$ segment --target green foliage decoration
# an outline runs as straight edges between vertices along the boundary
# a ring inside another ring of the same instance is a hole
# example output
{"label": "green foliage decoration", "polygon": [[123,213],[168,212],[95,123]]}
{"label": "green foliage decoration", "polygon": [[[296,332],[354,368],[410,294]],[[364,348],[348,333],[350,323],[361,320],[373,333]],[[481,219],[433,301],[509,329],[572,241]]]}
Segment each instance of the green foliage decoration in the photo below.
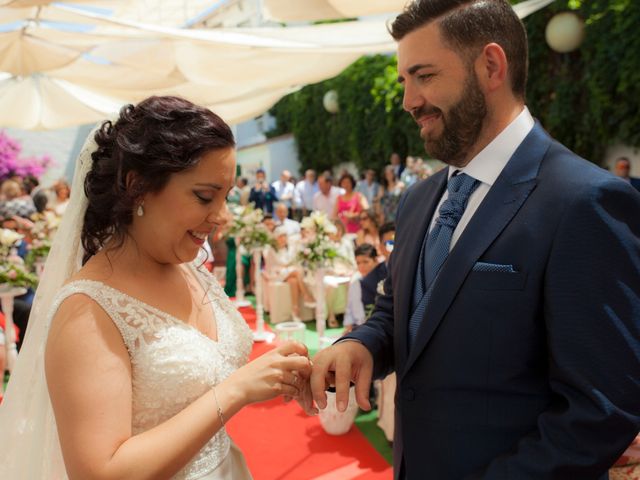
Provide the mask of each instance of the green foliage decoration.
{"label": "green foliage decoration", "polygon": [[[601,163],[607,146],[619,142],[640,148],[640,36],[637,32],[640,21],[640,0],[557,0],[553,4],[526,18],[525,23],[529,35],[530,61],[527,103],[532,113],[555,138],[580,155],[596,163]],[[402,109],[402,88],[397,82],[396,55],[376,55],[361,58],[336,77],[317,84],[309,85],[279,101],[270,111],[277,119],[277,128],[267,135],[274,136],[290,132],[295,135],[302,168],[326,169],[346,161],[353,161],[359,169],[373,168],[379,171],[388,161],[390,154],[395,151],[403,155],[426,156],[417,126],[409,114]],[[575,10],[586,21],[586,38],[578,51],[561,55],[551,50],[545,40],[545,27],[554,14],[566,10]],[[340,113],[330,114],[322,107],[323,94],[332,89],[339,93]]]}
{"label": "green foliage decoration", "polygon": [[[580,155],[596,163],[602,163],[607,146],[620,142],[636,147],[640,146],[640,38],[637,32],[640,21],[640,2],[632,0],[560,0],[525,19],[529,37],[530,53],[530,66],[527,100],[532,112],[555,138]],[[586,21],[586,38],[577,51],[566,54],[560,54],[552,51],[545,42],[544,35],[546,25],[554,14],[572,9]]]}
{"label": "green foliage decoration", "polygon": [[[360,168],[380,168],[387,163],[391,153],[396,151],[403,155],[423,151],[417,127],[409,115],[401,109],[402,93],[397,83],[396,62],[395,56],[375,55],[360,58],[337,77],[317,84],[309,85],[279,101],[271,110],[277,121],[277,128],[267,135],[271,137],[290,132],[295,133],[299,157],[303,168],[328,169],[342,162],[352,161]],[[332,89],[338,91],[340,110],[338,114],[331,114],[324,109],[322,101],[325,93]]]}

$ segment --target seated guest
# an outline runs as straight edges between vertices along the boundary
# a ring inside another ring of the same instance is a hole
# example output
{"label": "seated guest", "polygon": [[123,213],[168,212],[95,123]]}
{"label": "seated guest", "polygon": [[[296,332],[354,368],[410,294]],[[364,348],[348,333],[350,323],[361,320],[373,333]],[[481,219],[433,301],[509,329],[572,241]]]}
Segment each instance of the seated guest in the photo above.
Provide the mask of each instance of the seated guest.
{"label": "seated guest", "polygon": [[362,296],[363,304],[366,312],[370,312],[374,306],[376,297],[378,293],[382,283],[385,279],[387,275],[387,263],[393,249],[395,233],[395,224],[392,222],[388,222],[381,227],[379,233],[380,242],[382,246],[382,254],[385,260],[380,263],[366,276],[361,280]]}
{"label": "seated guest", "polygon": [[355,248],[355,258],[357,266],[357,271],[353,276],[349,286],[348,293],[347,305],[344,317],[345,334],[353,330],[352,329],[364,323],[367,318],[362,300],[362,295],[361,280],[369,274],[377,265],[377,251],[373,245],[364,243]]}
{"label": "seated guest", "polygon": [[53,200],[53,209],[57,216],[61,216],[63,215],[69,203],[70,197],[70,188],[67,182],[63,178],[54,184],[53,189],[55,196]]}
{"label": "seated guest", "polygon": [[335,274],[346,274],[351,275],[355,267],[355,258],[354,251],[355,247],[352,235],[346,233],[344,224],[339,220],[334,220],[333,223],[336,228],[336,233],[329,236],[332,241],[336,243],[338,247],[337,249],[339,257],[333,268]]}
{"label": "seated guest", "polygon": [[265,225],[269,232],[273,233],[276,227],[276,223],[271,213],[265,213],[263,217],[262,223]]}
{"label": "seated guest", "polygon": [[303,276],[299,267],[295,264],[296,256],[296,251],[289,246],[286,230],[281,226],[274,231],[277,244],[275,248],[269,246],[265,250],[265,275],[269,281],[287,282],[290,286],[292,309],[292,317],[294,321],[300,322],[299,302],[301,295],[304,300],[305,304],[313,304],[314,300],[312,293],[309,290],[303,280]]}
{"label": "seated guest", "polygon": [[289,214],[289,209],[285,203],[281,202],[276,204],[275,208],[276,226],[282,226],[286,232],[287,236],[296,236],[300,234],[301,227],[299,222],[288,218]]}
{"label": "seated guest", "polygon": [[380,247],[379,232],[379,227],[375,213],[371,210],[361,212],[360,217],[361,227],[356,236],[356,246],[366,243],[373,245],[378,253],[378,255],[382,255],[382,248]]}
{"label": "seated guest", "polygon": [[345,287],[349,277],[351,277],[355,268],[354,242],[351,234],[346,234],[344,224],[338,219],[332,221],[336,228],[336,233],[329,235],[330,240],[337,244],[337,248],[338,258],[334,260],[331,270],[329,273],[338,277],[345,277],[344,280],[345,285],[339,286],[344,282],[339,281],[337,283],[330,281],[325,283],[325,294],[327,305],[327,323],[330,328],[337,328],[339,324],[335,314],[340,308],[344,308],[344,296],[340,300],[339,290]]}
{"label": "seated guest", "polygon": [[2,200],[0,203],[0,218],[11,218],[15,216],[25,218],[29,218],[36,210],[31,197],[27,195],[23,195],[23,191],[21,185],[15,181],[11,180],[5,180],[0,187],[0,197]]}

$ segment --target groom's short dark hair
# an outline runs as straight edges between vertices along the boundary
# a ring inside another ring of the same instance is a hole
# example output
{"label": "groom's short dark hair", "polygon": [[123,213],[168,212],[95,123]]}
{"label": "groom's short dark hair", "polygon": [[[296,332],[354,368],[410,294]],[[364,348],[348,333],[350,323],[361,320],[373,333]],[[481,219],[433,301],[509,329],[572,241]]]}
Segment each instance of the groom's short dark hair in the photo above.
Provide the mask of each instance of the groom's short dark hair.
{"label": "groom's short dark hair", "polygon": [[[511,87],[515,96],[524,99],[526,92],[526,86],[528,66],[528,50],[526,30],[523,24],[507,0],[413,0],[391,25],[390,33],[397,42],[410,33],[434,21],[438,21],[443,42],[468,62],[476,58],[487,43],[496,43],[501,46],[507,57]],[[425,45],[425,50],[430,47]]]}

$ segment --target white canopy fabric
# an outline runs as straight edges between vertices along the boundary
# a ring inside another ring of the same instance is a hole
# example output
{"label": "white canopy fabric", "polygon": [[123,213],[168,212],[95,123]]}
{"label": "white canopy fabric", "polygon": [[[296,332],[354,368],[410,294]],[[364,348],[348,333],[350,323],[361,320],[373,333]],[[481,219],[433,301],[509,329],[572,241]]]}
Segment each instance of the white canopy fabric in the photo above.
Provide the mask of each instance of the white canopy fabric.
{"label": "white canopy fabric", "polygon": [[[400,12],[410,0],[263,0],[267,16],[275,21],[290,22],[348,18]],[[514,9],[521,19],[554,1],[555,0],[530,0],[515,5]]]}
{"label": "white canopy fabric", "polygon": [[[387,31],[384,18],[319,25],[222,29],[184,29],[163,23],[138,22],[141,6],[149,9],[151,18],[154,5],[164,4],[164,10],[192,2],[174,0],[99,1],[81,0],[62,5],[44,0],[0,0],[0,22],[6,25],[0,32],[0,127],[15,127],[25,129],[52,129],[94,122],[113,115],[123,104],[134,103],[154,94],[175,94],[209,107],[232,124],[257,116],[272,106],[278,99],[303,85],[334,77],[363,54],[394,52],[395,46]],[[367,12],[391,2],[355,0],[322,0],[349,17],[359,8],[367,8]],[[184,10],[175,24],[184,24],[185,19],[212,2],[199,0],[192,3],[198,8]],[[529,14],[554,0],[528,0]],[[307,3],[307,0],[287,0],[290,6]]]}
{"label": "white canopy fabric", "polygon": [[263,0],[267,16],[274,20],[287,22],[349,18],[395,12],[400,12],[408,0],[292,0]]}

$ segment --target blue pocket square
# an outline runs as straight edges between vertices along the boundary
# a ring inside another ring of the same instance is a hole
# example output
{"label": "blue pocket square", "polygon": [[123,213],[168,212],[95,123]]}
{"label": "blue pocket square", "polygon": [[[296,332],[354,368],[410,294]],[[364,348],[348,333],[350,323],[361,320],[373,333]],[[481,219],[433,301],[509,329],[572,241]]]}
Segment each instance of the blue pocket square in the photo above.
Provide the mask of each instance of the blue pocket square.
{"label": "blue pocket square", "polygon": [[498,264],[482,262],[476,262],[473,267],[473,271],[486,272],[494,272],[513,273],[517,273],[513,266],[513,265]]}

